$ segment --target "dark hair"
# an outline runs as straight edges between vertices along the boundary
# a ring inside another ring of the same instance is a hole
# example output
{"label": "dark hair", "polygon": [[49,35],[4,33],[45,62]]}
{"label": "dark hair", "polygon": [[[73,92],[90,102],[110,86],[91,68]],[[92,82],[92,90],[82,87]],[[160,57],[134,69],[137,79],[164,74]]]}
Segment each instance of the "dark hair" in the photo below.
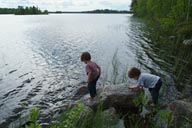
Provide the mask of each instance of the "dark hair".
{"label": "dark hair", "polygon": [[128,71],[128,75],[130,78],[139,77],[141,73],[141,72],[138,68],[134,67],[132,68]]}
{"label": "dark hair", "polygon": [[91,56],[89,52],[83,52],[81,56],[81,61],[90,61],[91,60]]}

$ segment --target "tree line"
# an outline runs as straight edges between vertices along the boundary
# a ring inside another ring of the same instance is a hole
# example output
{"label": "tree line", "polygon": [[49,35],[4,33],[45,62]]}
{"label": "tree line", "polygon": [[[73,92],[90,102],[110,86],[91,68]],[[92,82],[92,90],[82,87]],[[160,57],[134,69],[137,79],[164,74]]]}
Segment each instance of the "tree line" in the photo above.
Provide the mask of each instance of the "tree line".
{"label": "tree line", "polygon": [[28,15],[43,14],[48,14],[48,11],[47,10],[43,11],[42,11],[37,7],[33,6],[27,7],[19,6],[16,8],[0,8],[0,14],[8,14],[23,15]]}
{"label": "tree line", "polygon": [[84,11],[81,13],[132,13],[130,11],[124,10],[119,10],[121,11],[117,10],[105,9],[95,9],[97,10],[89,11]]}
{"label": "tree line", "polygon": [[85,11],[71,11],[73,12],[67,11],[63,11],[49,12],[50,13],[59,13],[57,14],[64,13],[106,13],[104,14],[111,13],[133,13],[131,11],[123,10],[118,10],[104,9],[95,9],[97,10]]}
{"label": "tree line", "polygon": [[151,20],[151,21],[155,21],[159,26],[160,29],[164,32],[173,33],[178,34],[184,36],[184,38],[188,38],[192,36],[192,0],[132,0],[132,3],[131,8],[135,16],[142,17],[144,17]]}

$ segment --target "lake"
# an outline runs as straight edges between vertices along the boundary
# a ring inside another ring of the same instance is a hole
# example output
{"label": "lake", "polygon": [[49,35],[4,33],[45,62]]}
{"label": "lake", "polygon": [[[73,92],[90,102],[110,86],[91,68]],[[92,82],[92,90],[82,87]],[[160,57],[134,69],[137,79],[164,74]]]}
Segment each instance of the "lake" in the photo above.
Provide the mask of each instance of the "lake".
{"label": "lake", "polygon": [[[127,73],[128,69],[134,66],[141,67],[142,71],[147,72],[151,72],[152,69],[157,72],[169,76],[167,72],[162,70],[153,60],[151,56],[158,58],[158,56],[151,50],[150,41],[147,37],[148,33],[145,28],[145,24],[139,19],[133,18],[131,14],[53,14],[51,15],[36,15],[26,16],[4,15],[0,16],[0,92],[0,124],[5,124],[5,126],[18,119],[27,115],[29,110],[36,106],[40,109],[41,114],[40,121],[45,122],[50,119],[53,114],[58,112],[72,102],[71,98],[74,92],[80,85],[81,81],[86,79],[84,68],[85,64],[80,61],[81,52],[88,51],[92,54],[92,60],[96,62],[101,66],[102,74],[97,86],[102,86],[105,84],[126,82],[133,82],[127,78]],[[150,51],[150,58],[148,55],[146,51]],[[158,61],[164,62],[160,58]]]}

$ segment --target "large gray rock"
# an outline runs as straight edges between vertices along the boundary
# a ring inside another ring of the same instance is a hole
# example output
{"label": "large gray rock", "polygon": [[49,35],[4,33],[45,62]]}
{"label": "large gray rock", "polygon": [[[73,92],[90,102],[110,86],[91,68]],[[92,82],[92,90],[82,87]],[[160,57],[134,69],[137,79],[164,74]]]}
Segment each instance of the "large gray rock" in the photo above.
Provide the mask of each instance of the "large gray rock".
{"label": "large gray rock", "polygon": [[140,103],[143,101],[139,101],[139,98],[143,91],[144,90],[134,90],[128,89],[128,87],[124,85],[112,85],[110,86],[105,86],[104,88],[100,89],[97,92],[97,96],[93,99],[95,100],[89,101],[91,100],[87,98],[88,96],[88,95],[84,97],[84,104],[85,104],[90,107],[95,111],[97,110],[99,105],[101,105],[101,108],[104,110],[109,109],[107,108],[113,107],[115,108],[117,112],[124,113],[130,112],[139,113],[141,112],[141,109],[142,107]]}
{"label": "large gray rock", "polygon": [[87,86],[79,86],[81,87],[77,88],[77,91],[76,89],[72,98],[73,100],[77,100],[81,98],[83,96],[89,93]]}
{"label": "large gray rock", "polygon": [[173,127],[176,128],[180,128],[185,126],[186,127],[192,127],[192,103],[190,102],[185,101],[181,100],[177,100],[173,102],[169,105],[173,115],[173,120],[172,118],[171,125],[172,125],[171,128]]}
{"label": "large gray rock", "polygon": [[187,46],[192,46],[192,39],[187,39],[189,40],[185,40],[184,39],[183,44]]}

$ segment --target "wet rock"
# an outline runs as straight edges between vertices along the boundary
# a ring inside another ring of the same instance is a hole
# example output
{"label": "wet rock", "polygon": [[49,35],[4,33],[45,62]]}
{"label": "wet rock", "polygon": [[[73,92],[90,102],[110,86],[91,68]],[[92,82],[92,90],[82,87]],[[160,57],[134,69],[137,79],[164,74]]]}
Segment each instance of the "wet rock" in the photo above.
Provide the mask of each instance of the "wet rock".
{"label": "wet rock", "polygon": [[31,78],[29,79],[28,79],[24,81],[23,80],[23,84],[27,83],[31,83],[31,81],[35,78]]}
{"label": "wet rock", "polygon": [[30,73],[26,73],[20,76],[19,77],[19,78],[23,78],[21,77],[28,75]]}
{"label": "wet rock", "polygon": [[135,91],[135,90],[128,89],[127,86],[121,85],[110,85],[112,86],[107,86],[102,89],[100,89],[100,93],[98,90],[97,93],[98,94],[91,102],[91,100],[87,98],[85,98],[89,96],[85,96],[84,101],[83,101],[85,105],[89,106],[91,108],[95,111],[97,110],[98,106],[102,104],[102,109],[105,110],[111,107],[114,107],[117,112],[122,113],[126,113],[129,111],[135,113],[140,113],[141,111],[141,107],[137,102],[137,105],[135,104],[134,99],[140,95],[140,94],[144,92],[140,90]]}
{"label": "wet rock", "polygon": [[50,126],[50,124],[48,123],[42,123],[39,125],[43,128],[49,128]]}
{"label": "wet rock", "polygon": [[169,40],[173,41],[174,40],[176,39],[176,36],[169,36],[169,38],[168,36]]}
{"label": "wet rock", "polygon": [[188,127],[192,126],[192,102],[189,102],[181,100],[177,100],[173,102],[172,102],[169,106],[173,115],[173,118],[171,122],[172,125],[171,128],[172,128],[172,126],[175,128],[180,128],[185,126],[183,125],[188,126],[190,126]]}
{"label": "wet rock", "polygon": [[6,120],[1,120],[0,123],[0,128],[4,128],[8,127],[8,122],[7,124]]}
{"label": "wet rock", "polygon": [[14,113],[18,113],[22,111],[24,108],[24,107],[19,105],[19,106],[16,107],[13,111]]}
{"label": "wet rock", "polygon": [[17,71],[17,69],[13,70],[8,73],[10,74]]}
{"label": "wet rock", "polygon": [[192,46],[192,39],[187,39],[189,40],[185,40],[184,39],[183,44],[187,46]]}
{"label": "wet rock", "polygon": [[89,92],[87,86],[82,86],[78,88],[74,93],[74,95],[72,99],[75,100],[79,99],[86,94],[90,93]]}
{"label": "wet rock", "polygon": [[26,98],[28,98],[28,99],[37,95],[35,92],[32,92],[28,93],[28,94]]}

